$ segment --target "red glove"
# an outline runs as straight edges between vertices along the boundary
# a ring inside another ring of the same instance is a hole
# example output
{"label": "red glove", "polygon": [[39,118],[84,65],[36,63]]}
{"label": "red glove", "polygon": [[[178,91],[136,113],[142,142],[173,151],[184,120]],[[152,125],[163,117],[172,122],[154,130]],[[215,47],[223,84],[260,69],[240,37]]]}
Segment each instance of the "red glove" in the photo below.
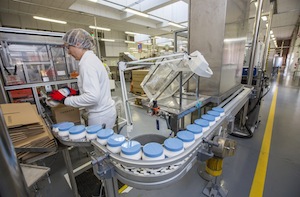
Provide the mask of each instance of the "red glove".
{"label": "red glove", "polygon": [[65,98],[70,95],[70,92],[68,88],[63,88],[61,89],[52,91],[50,95],[51,99],[57,101],[62,102],[60,103],[64,103]]}
{"label": "red glove", "polygon": [[63,88],[67,88],[70,92],[69,96],[70,94],[70,96],[79,95],[79,91],[76,90],[66,86],[66,87]]}

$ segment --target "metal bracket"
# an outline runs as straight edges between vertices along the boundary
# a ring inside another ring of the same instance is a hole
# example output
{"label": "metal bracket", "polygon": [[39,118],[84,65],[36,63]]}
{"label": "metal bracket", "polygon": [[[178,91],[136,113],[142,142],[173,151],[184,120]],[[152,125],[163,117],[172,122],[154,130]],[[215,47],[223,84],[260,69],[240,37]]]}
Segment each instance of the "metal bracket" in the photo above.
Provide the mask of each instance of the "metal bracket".
{"label": "metal bracket", "polygon": [[96,158],[93,158],[92,156],[92,163],[94,171],[94,172],[98,177],[101,180],[106,179],[110,179],[114,177],[115,176],[115,172],[114,167],[111,163],[109,159],[109,155],[107,154],[104,155],[100,157]]}

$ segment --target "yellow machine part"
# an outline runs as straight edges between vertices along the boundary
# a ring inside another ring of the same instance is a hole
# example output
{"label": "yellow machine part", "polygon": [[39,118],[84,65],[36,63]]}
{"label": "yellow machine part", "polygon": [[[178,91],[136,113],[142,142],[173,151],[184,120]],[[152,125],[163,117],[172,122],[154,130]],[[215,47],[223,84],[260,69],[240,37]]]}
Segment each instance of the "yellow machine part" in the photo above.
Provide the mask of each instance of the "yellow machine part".
{"label": "yellow machine part", "polygon": [[222,172],[223,159],[221,158],[214,157],[209,159],[206,162],[206,172],[212,176],[219,176],[223,173]]}

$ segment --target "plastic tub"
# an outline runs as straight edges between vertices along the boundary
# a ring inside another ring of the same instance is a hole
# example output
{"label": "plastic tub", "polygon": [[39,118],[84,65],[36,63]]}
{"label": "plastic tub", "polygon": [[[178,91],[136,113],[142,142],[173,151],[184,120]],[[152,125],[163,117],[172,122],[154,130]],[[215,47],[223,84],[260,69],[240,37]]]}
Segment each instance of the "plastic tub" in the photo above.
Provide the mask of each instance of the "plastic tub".
{"label": "plastic tub", "polygon": [[79,125],[75,126],[72,126],[74,127],[70,128],[69,132],[69,136],[70,140],[75,141],[86,141],[86,133],[85,126],[83,125]]}
{"label": "plastic tub", "polygon": [[183,143],[185,149],[186,149],[192,145],[195,141],[195,138],[193,133],[189,131],[181,131],[177,133],[177,138],[181,140]]}
{"label": "plastic tub", "polygon": [[186,127],[188,131],[192,132],[194,134],[195,140],[201,137],[202,137],[203,133],[202,132],[202,127],[196,124],[189,124],[191,125],[187,125],[187,127]]}
{"label": "plastic tub", "polygon": [[61,138],[62,139],[66,140],[69,139],[69,133],[70,127],[71,129],[74,125],[74,123],[72,122],[66,122],[59,124],[58,129],[58,131],[59,129],[58,134]]}
{"label": "plastic tub", "polygon": [[208,121],[209,122],[209,126],[211,126],[215,124],[216,123],[215,118],[216,117],[206,114],[205,114],[201,116],[201,118]]}
{"label": "plastic tub", "polygon": [[111,129],[101,129],[101,130],[97,132],[97,142],[98,142],[102,145],[106,145],[107,143],[108,138],[114,134],[114,131]]}
{"label": "plastic tub", "polygon": [[202,127],[202,132],[204,133],[209,130],[210,126],[209,127],[209,122],[206,120],[199,118],[201,119],[197,119],[193,122],[196,124]]}
{"label": "plastic tub", "polygon": [[121,147],[121,151],[120,155],[125,158],[136,160],[140,160],[142,155],[141,146],[141,145],[138,141],[130,140],[132,141],[127,141],[122,144]]}
{"label": "plastic tub", "polygon": [[165,155],[163,153],[163,146],[161,144],[154,142],[149,142],[151,143],[147,143],[143,148],[143,152],[142,157],[143,160],[161,160],[165,158]]}
{"label": "plastic tub", "polygon": [[214,111],[215,111],[219,112],[221,117],[225,115],[225,110],[223,108],[219,107],[215,107],[211,109]]}
{"label": "plastic tub", "polygon": [[173,157],[177,155],[178,155],[184,151],[184,149],[183,142],[177,138],[169,138],[164,141],[164,153],[166,157]]}
{"label": "plastic tub", "polygon": [[108,150],[109,150],[113,153],[120,153],[121,149],[121,145],[125,142],[125,137],[123,135],[117,134],[113,134],[115,135],[110,136],[107,141],[107,146],[106,146]]}
{"label": "plastic tub", "polygon": [[89,139],[89,141],[97,138],[97,133],[103,128],[99,125],[93,125],[86,127],[86,133],[87,131],[86,137],[88,141]]}
{"label": "plastic tub", "polygon": [[216,121],[220,120],[220,116],[221,118],[220,113],[220,112],[215,111],[211,110],[206,113],[209,115],[210,115],[214,116]]}
{"label": "plastic tub", "polygon": [[52,127],[52,131],[58,133],[59,129],[60,128],[58,128],[60,124],[65,123],[67,122],[60,122],[62,123],[53,124]]}

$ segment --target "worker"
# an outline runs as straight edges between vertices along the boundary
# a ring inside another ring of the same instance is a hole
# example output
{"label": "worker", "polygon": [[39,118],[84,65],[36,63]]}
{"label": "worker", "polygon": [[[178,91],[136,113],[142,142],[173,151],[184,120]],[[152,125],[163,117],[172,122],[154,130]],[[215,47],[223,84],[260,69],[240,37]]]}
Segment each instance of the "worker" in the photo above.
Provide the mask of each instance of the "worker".
{"label": "worker", "polygon": [[98,57],[94,53],[92,49],[94,46],[94,41],[88,32],[82,29],[73,29],[64,34],[63,40],[66,48],[69,54],[79,61],[79,74],[78,79],[79,95],[74,95],[74,92],[70,87],[71,93],[68,97],[66,97],[58,91],[52,92],[51,96],[53,100],[58,101],[66,105],[76,107],[84,107],[88,114],[88,125],[101,125],[106,124],[106,128],[113,128],[116,118],[116,112],[115,103],[111,96],[109,80],[106,69]]}

